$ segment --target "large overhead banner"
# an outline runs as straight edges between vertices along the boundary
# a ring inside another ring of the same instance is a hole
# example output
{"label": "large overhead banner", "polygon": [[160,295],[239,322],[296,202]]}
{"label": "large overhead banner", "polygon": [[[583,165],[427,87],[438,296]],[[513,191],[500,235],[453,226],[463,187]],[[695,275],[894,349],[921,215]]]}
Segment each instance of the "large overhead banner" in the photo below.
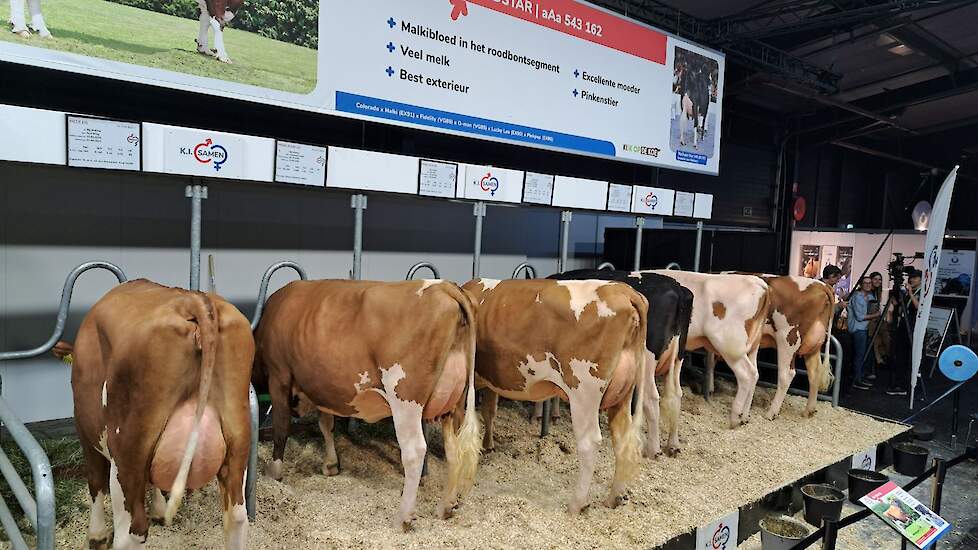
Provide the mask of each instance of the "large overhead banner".
{"label": "large overhead banner", "polygon": [[481,138],[713,174],[718,174],[724,56],[583,2],[572,0],[301,0],[273,3],[249,0],[235,13],[218,14],[216,21],[228,22],[223,31],[198,17],[197,2],[153,0],[69,0],[40,3],[51,39],[40,32],[0,33],[0,59],[58,69]]}

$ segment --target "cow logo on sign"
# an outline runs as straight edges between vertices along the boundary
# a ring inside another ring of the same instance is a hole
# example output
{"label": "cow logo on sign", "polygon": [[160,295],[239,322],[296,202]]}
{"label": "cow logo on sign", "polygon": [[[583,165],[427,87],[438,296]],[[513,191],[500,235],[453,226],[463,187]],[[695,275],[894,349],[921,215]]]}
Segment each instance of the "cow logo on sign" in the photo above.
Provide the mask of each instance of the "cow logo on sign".
{"label": "cow logo on sign", "polygon": [[197,161],[203,164],[211,163],[216,171],[220,171],[223,165],[228,159],[228,152],[226,148],[221,145],[214,143],[211,138],[207,138],[205,141],[198,144],[193,148],[192,154]]}
{"label": "cow logo on sign", "polygon": [[938,267],[940,254],[938,246],[932,247],[932,249],[928,258],[928,262],[925,271],[922,287],[923,297],[925,297],[929,295],[931,291],[931,280]]}
{"label": "cow logo on sign", "polygon": [[484,192],[489,192],[491,196],[495,196],[496,191],[499,189],[500,185],[498,178],[492,176],[491,171],[481,178],[480,183],[480,187]]}
{"label": "cow logo on sign", "polygon": [[711,544],[713,549],[718,550],[726,550],[730,537],[730,527],[721,522],[713,535]]}
{"label": "cow logo on sign", "polygon": [[867,454],[865,454],[862,459],[860,466],[863,469],[870,469],[872,465],[872,461],[870,456]]}
{"label": "cow logo on sign", "polygon": [[658,202],[658,197],[654,193],[650,192],[644,199],[643,201],[646,206],[654,209]]}
{"label": "cow logo on sign", "polygon": [[138,145],[140,140],[139,141],[139,137],[134,134],[131,133],[127,138],[127,142],[133,145]]}

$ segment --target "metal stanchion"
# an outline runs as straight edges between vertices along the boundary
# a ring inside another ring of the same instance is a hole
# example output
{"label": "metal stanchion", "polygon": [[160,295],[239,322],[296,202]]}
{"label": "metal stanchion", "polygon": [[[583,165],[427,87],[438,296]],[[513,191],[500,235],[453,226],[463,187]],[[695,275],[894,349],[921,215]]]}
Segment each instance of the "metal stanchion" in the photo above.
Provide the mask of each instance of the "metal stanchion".
{"label": "metal stanchion", "polygon": [[[567,270],[569,255],[569,236],[570,226],[573,216],[572,211],[563,211],[561,214],[561,222],[560,255],[558,267],[558,272],[562,273]],[[549,434],[551,419],[551,412],[552,408],[559,407],[559,398],[552,398],[543,401],[542,406],[541,431],[541,437],[545,437]]]}
{"label": "metal stanchion", "polygon": [[[367,206],[367,196],[362,194],[356,194],[351,196],[351,208],[354,209],[354,233],[353,262],[351,274],[353,280],[361,280],[362,276],[362,256],[363,248],[362,244],[363,224],[363,213]],[[350,417],[348,420],[348,431],[352,433],[357,429],[357,419]]]}
{"label": "metal stanchion", "polygon": [[702,243],[703,229],[703,222],[698,220],[697,225],[697,231],[695,251],[694,264],[693,271],[698,272],[700,271],[700,259]]}
{"label": "metal stanchion", "polygon": [[940,514],[942,496],[947,470],[947,464],[945,460],[940,458],[935,458],[933,461],[936,471],[933,480],[931,498],[931,508],[936,514]]}
{"label": "metal stanchion", "polygon": [[201,214],[202,200],[207,199],[208,195],[207,187],[199,185],[188,185],[185,189],[185,197],[191,199],[191,218],[190,241],[190,290],[196,291],[200,290],[200,269],[201,247]]}
{"label": "metal stanchion", "polygon": [[486,203],[482,202],[478,202],[474,204],[473,213],[476,219],[475,226],[474,246],[473,257],[473,278],[480,278],[481,270],[481,256],[482,242],[483,224],[487,211]]}
{"label": "metal stanchion", "polygon": [[640,267],[642,248],[643,230],[645,223],[645,217],[635,217],[636,233],[636,239],[634,253],[633,271],[640,271]]}

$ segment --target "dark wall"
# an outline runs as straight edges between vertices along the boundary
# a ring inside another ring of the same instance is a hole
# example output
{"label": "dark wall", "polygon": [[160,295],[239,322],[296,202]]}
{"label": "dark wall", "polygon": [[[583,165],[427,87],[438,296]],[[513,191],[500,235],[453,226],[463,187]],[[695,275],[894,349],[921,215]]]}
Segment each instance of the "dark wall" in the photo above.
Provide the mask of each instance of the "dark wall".
{"label": "dark wall", "polygon": [[[775,234],[770,232],[742,232],[705,230],[702,236],[699,271],[708,272],[735,270],[768,273],[777,272],[778,260]],[[640,266],[644,269],[663,268],[673,262],[678,262],[683,270],[692,270],[695,265],[696,231],[662,229],[658,230],[644,230],[642,255]],[[608,228],[605,233],[605,247],[602,261],[610,262],[619,268],[634,266],[635,231],[631,229]]]}

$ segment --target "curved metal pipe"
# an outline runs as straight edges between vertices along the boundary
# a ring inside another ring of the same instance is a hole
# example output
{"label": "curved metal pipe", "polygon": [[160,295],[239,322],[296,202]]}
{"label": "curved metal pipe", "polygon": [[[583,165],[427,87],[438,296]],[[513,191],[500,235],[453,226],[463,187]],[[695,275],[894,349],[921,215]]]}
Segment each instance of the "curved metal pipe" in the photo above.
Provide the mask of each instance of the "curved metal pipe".
{"label": "curved metal pipe", "polygon": [[668,264],[665,267],[666,270],[681,270],[681,265],[676,262],[672,262]]}
{"label": "curved metal pipe", "polygon": [[246,508],[248,515],[250,521],[254,521],[256,516],[256,489],[258,474],[257,470],[258,466],[259,413],[259,406],[257,394],[253,385],[249,385],[249,401],[251,424],[250,430],[251,436],[251,443],[249,451],[248,466],[246,474]]}
{"label": "curved metal pipe", "polygon": [[440,274],[438,270],[432,263],[428,262],[419,262],[411,267],[408,272],[406,276],[405,280],[412,280],[417,272],[421,269],[428,269],[432,274],[434,279],[441,279]]}
{"label": "curved metal pipe", "polygon": [[295,270],[301,280],[307,280],[305,269],[295,262],[289,261],[283,261],[271,265],[266,271],[261,281],[254,315],[251,324],[253,332],[257,327],[261,318],[267,296],[267,291],[270,280],[273,274],[277,271],[284,268],[290,268]]}
{"label": "curved metal pipe", "polygon": [[76,281],[81,274],[92,269],[104,269],[113,273],[121,284],[128,281],[122,269],[111,263],[103,261],[90,261],[82,264],[73,269],[67,276],[63,289],[55,327],[51,337],[44,343],[37,347],[30,350],[0,353],[0,361],[34,358],[49,352],[63,336],[72,295]]}
{"label": "curved metal pipe", "polygon": [[525,262],[518,265],[514,270],[512,274],[512,279],[517,279],[520,273],[524,271],[526,272],[530,279],[536,279],[537,277],[536,271],[534,267]]}
{"label": "curved metal pipe", "polygon": [[599,265],[598,265],[596,269],[600,270],[605,269],[615,270],[616,269],[614,265],[610,262],[604,262]]}

